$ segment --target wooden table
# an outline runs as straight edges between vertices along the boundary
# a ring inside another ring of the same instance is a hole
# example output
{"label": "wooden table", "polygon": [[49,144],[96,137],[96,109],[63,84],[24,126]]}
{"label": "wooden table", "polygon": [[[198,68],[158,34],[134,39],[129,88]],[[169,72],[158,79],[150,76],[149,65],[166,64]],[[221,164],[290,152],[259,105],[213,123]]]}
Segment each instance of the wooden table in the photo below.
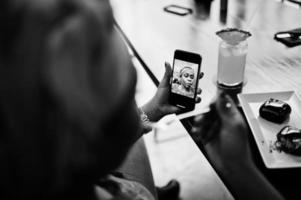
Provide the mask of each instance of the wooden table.
{"label": "wooden table", "polygon": [[[176,48],[199,53],[203,56],[202,70],[205,74],[199,85],[203,90],[202,99],[202,103],[198,105],[197,110],[201,110],[207,106],[216,93],[217,89],[214,81],[217,71],[218,45],[220,40],[215,34],[216,31],[228,27],[234,27],[243,29],[251,32],[252,36],[248,41],[249,47],[247,59],[245,76],[247,80],[247,84],[243,88],[243,93],[264,92],[291,90],[295,90],[298,96],[301,97],[301,46],[289,48],[278,42],[273,39],[276,32],[288,30],[301,27],[301,8],[290,6],[275,0],[234,0],[228,1],[228,8],[227,12],[220,12],[220,0],[214,0],[211,4],[197,3],[193,0],[111,0],[112,5],[117,24],[128,39],[135,51],[136,55],[147,69],[155,81],[160,80],[164,72],[164,61],[172,62],[173,53]],[[180,16],[164,12],[162,8],[171,4],[176,4],[193,9],[193,15]]]}

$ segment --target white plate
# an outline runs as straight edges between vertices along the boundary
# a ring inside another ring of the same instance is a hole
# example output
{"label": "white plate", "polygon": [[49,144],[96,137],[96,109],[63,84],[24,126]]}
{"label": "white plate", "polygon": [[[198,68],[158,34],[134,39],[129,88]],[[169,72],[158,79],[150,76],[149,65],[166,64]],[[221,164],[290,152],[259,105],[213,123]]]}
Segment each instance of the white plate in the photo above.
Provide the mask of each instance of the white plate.
{"label": "white plate", "polygon": [[[277,133],[286,125],[290,125],[301,129],[301,103],[294,91],[286,91],[284,92],[265,93],[243,94],[239,94],[238,97],[240,101],[242,107],[253,134],[260,153],[263,159],[264,163],[267,168],[290,168],[301,167],[301,156],[296,156],[275,150],[271,148],[275,142]],[[289,119],[282,124],[278,124],[270,122],[264,119],[259,116],[259,109],[265,100],[269,99],[270,97],[278,99],[284,101],[290,105],[292,109],[292,112]]]}

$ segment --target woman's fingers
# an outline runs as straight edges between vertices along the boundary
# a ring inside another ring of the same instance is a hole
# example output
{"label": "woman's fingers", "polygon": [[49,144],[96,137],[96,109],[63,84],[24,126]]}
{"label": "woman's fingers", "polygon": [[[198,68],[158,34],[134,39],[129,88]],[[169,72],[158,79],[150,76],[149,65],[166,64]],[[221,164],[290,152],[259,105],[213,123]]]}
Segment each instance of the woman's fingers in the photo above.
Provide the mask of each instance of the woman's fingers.
{"label": "woman's fingers", "polygon": [[193,136],[193,137],[197,139],[197,141],[201,141],[204,144],[208,143],[210,141],[217,135],[220,128],[220,120],[211,120],[205,116],[204,116],[200,123],[203,125],[193,126],[193,127],[191,131]]}
{"label": "woman's fingers", "polygon": [[165,69],[166,71],[165,72],[169,75],[171,75],[172,71],[172,70],[171,66],[169,62],[165,62],[164,66],[165,64]]}
{"label": "woman's fingers", "polygon": [[197,96],[195,100],[196,103],[200,103],[202,99],[200,98],[202,97]]}
{"label": "woman's fingers", "polygon": [[236,106],[232,99],[226,94],[221,94],[217,100],[215,104],[216,106],[216,110],[218,113],[218,114],[223,122],[223,123],[228,124],[240,123],[244,123],[243,119]]}
{"label": "woman's fingers", "polygon": [[164,67],[165,65],[165,73],[163,78],[160,83],[159,87],[165,87],[169,86],[170,79],[172,74],[172,71],[170,63],[166,62],[165,61]]}
{"label": "woman's fingers", "polygon": [[165,105],[165,106],[161,108],[165,116],[166,115],[176,113],[176,114],[180,112],[181,110],[182,109],[176,106],[170,105]]}
{"label": "woman's fingers", "polygon": [[204,73],[202,72],[200,72],[199,77],[199,79],[202,79],[204,75]]}
{"label": "woman's fingers", "polygon": [[210,111],[202,115],[196,116],[194,120],[194,124],[192,129],[192,133],[195,135],[196,135],[201,138],[203,143],[205,144],[217,135],[221,126],[221,121],[219,116],[218,115],[215,107],[214,104],[211,104],[210,107],[211,108]]}
{"label": "woman's fingers", "polygon": [[[221,125],[221,121],[219,120],[215,120],[211,127],[210,128],[206,133],[207,134],[203,134],[202,141],[204,145],[205,145],[211,141],[215,138],[220,134]],[[206,131],[205,129],[204,131]]]}
{"label": "woman's fingers", "polygon": [[198,128],[200,130],[204,130],[209,129],[214,122],[214,120],[215,122],[218,118],[215,113],[216,112],[212,110],[202,115],[195,117],[194,122],[194,127]]}

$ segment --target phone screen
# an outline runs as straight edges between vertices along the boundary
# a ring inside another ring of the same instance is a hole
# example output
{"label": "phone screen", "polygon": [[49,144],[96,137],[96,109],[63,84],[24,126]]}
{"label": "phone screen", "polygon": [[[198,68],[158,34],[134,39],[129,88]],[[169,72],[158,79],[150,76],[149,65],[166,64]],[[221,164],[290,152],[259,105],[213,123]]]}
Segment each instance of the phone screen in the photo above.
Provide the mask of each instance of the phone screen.
{"label": "phone screen", "polygon": [[197,86],[198,70],[199,64],[185,61],[177,59],[174,60],[174,65],[172,81],[171,86],[171,92],[182,96],[188,97],[193,99],[195,96],[195,91],[197,90]]}

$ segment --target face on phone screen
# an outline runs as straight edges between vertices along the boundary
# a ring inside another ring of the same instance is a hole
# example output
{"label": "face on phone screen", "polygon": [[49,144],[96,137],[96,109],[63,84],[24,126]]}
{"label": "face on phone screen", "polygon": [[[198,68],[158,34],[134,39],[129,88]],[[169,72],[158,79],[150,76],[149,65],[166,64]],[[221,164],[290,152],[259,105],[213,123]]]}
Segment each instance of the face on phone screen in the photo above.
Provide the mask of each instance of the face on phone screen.
{"label": "face on phone screen", "polygon": [[196,89],[197,78],[198,68],[198,64],[180,60],[175,58],[174,62],[174,66],[172,82],[172,93],[178,94],[184,96],[191,98],[194,98],[195,93]]}

